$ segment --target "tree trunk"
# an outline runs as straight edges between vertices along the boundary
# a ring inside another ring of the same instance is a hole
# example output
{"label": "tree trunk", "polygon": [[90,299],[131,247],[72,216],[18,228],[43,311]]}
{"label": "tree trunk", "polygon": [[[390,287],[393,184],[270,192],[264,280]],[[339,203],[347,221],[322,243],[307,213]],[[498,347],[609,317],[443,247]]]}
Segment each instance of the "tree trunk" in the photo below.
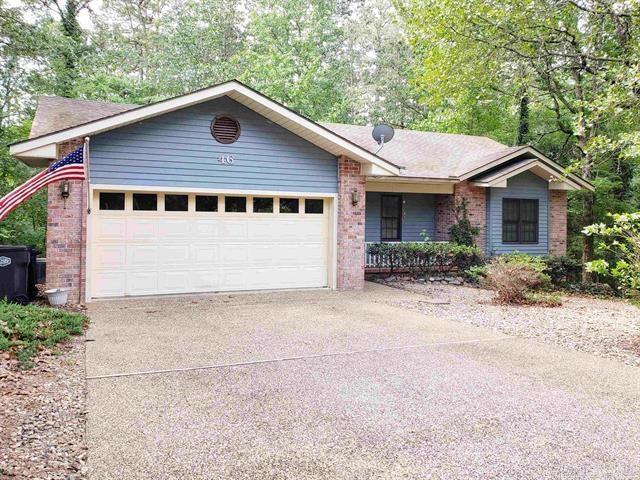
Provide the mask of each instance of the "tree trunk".
{"label": "tree trunk", "polygon": [[527,91],[523,90],[521,94],[519,108],[519,119],[517,136],[516,141],[516,145],[523,145],[527,143],[529,138],[530,127],[529,110],[529,97]]}

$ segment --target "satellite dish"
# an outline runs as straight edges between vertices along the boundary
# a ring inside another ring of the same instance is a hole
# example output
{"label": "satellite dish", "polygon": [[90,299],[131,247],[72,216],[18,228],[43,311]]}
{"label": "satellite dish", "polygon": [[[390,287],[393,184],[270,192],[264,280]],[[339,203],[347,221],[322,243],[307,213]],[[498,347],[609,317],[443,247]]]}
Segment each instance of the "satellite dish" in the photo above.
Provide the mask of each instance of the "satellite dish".
{"label": "satellite dish", "polygon": [[389,125],[383,123],[375,126],[372,132],[373,137],[380,147],[376,153],[384,146],[385,142],[388,142],[392,140],[394,136],[394,129]]}

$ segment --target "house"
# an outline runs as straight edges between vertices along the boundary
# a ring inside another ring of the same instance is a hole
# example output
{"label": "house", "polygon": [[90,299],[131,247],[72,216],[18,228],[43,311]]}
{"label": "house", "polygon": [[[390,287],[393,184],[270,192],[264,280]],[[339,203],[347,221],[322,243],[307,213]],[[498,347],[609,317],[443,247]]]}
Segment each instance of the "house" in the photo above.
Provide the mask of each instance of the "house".
{"label": "house", "polygon": [[341,289],[361,289],[364,282],[365,242],[422,240],[420,233],[424,230],[432,240],[446,240],[450,226],[455,222],[455,202],[467,198],[471,222],[480,229],[478,243],[489,255],[516,250],[538,254],[561,254],[565,252],[567,191],[594,188],[576,175],[564,175],[560,166],[529,146],[508,147],[487,138],[402,130],[378,152],[369,127],[315,123],[236,81],[226,83],[145,106],[115,104],[54,97],[41,97],[29,140],[11,145],[11,153],[32,167],[44,167],[84,144],[89,178],[65,183],[48,186],[47,279],[49,287],[70,287],[70,299],[77,302],[103,297],[215,291],[327,287]]}

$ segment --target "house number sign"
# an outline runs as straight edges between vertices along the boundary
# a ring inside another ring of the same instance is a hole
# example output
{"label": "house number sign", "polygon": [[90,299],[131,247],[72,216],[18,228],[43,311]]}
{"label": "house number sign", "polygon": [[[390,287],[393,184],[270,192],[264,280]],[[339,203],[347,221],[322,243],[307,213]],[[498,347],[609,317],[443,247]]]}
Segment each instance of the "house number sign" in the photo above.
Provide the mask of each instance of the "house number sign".
{"label": "house number sign", "polygon": [[235,161],[235,159],[233,155],[220,155],[218,158],[218,163],[222,165],[233,165]]}

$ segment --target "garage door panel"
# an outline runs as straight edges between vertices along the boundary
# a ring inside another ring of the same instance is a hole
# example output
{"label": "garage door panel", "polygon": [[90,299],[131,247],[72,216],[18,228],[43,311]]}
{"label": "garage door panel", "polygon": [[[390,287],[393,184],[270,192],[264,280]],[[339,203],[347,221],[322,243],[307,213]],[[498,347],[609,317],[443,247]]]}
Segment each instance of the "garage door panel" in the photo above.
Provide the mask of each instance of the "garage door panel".
{"label": "garage door panel", "polygon": [[134,267],[143,267],[156,268],[158,261],[158,247],[155,245],[127,245],[127,265]]}
{"label": "garage door panel", "polygon": [[190,245],[165,245],[157,248],[159,252],[157,259],[160,262],[166,265],[187,265],[191,263],[190,258]]}
{"label": "garage door panel", "polygon": [[158,288],[160,293],[174,293],[187,292],[190,290],[189,285],[189,278],[190,272],[187,270],[181,271],[159,272],[158,275]]}
{"label": "garage door panel", "polygon": [[215,265],[219,263],[219,246],[214,244],[196,244],[190,245],[191,253],[191,257],[196,265],[204,266],[205,265]]}
{"label": "garage door panel", "polygon": [[122,218],[107,218],[102,219],[96,226],[96,230],[95,240],[99,242],[108,242],[106,241],[120,242],[124,241],[126,237],[126,219]]}
{"label": "garage door panel", "polygon": [[328,286],[329,239],[331,238],[328,215],[282,214],[243,214],[219,212],[160,212],[97,212],[93,219],[91,260],[92,266],[91,288],[93,297],[165,294],[175,293],[313,287]]}
{"label": "garage door panel", "polygon": [[126,274],[123,272],[97,272],[94,277],[94,282],[93,287],[96,291],[100,292],[100,296],[106,297],[119,296],[123,296],[127,293],[125,292]]}
{"label": "garage door panel", "polygon": [[234,240],[245,241],[248,237],[247,232],[248,234],[247,221],[245,220],[223,220],[220,224],[220,238],[226,241],[230,241]]}
{"label": "garage door panel", "polygon": [[248,253],[250,246],[246,244],[232,244],[226,243],[220,246],[220,260],[222,265],[239,265],[237,264],[246,265],[248,262]]}
{"label": "garage door panel", "polygon": [[158,221],[155,219],[146,219],[135,216],[126,219],[127,224],[126,225],[127,232],[126,239],[127,242],[150,242],[157,241],[158,237]]}
{"label": "garage door panel", "polygon": [[150,295],[159,293],[158,290],[158,273],[155,271],[142,271],[140,272],[128,272],[126,279],[126,295]]}
{"label": "garage door panel", "polygon": [[94,260],[96,268],[107,268],[124,267],[126,264],[126,249],[124,245],[112,245],[108,244],[99,249],[94,256]]}
{"label": "garage door panel", "polygon": [[204,270],[200,271],[192,271],[189,278],[192,291],[211,291],[219,289],[220,285],[219,276],[220,271],[214,270]]}

